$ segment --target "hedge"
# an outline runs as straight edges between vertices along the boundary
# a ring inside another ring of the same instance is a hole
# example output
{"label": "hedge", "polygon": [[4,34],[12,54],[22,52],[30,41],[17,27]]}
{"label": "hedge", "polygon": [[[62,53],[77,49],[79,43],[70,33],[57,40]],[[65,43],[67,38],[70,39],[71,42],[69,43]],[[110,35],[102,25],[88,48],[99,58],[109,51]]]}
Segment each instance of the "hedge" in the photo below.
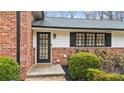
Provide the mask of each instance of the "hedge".
{"label": "hedge", "polygon": [[19,80],[20,74],[19,68],[20,70],[18,63],[16,61],[9,57],[4,56],[0,56],[0,79],[1,81],[14,80]]}
{"label": "hedge", "polygon": [[124,75],[123,74],[111,73],[107,73],[98,69],[87,69],[87,72],[85,76],[85,80],[87,80],[92,81],[90,80],[95,81],[123,81],[124,79]]}
{"label": "hedge", "polygon": [[84,78],[84,74],[85,74],[87,69],[90,68],[99,69],[100,67],[100,58],[96,56],[96,55],[92,53],[80,52],[81,53],[77,53],[70,56],[68,60],[69,62],[69,72],[73,80],[82,80]]}

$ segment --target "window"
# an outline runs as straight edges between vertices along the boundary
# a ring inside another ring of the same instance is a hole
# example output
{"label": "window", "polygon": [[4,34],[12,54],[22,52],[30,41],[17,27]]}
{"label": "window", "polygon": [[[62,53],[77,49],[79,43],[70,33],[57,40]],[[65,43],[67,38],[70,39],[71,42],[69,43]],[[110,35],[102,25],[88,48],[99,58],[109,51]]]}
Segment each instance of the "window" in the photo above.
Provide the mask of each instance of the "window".
{"label": "window", "polygon": [[73,47],[106,47],[104,46],[109,47],[111,46],[111,33],[94,33],[88,32],[90,33],[86,32],[71,32],[70,35],[70,46]]}
{"label": "window", "polygon": [[104,46],[105,44],[105,34],[95,34],[97,35],[96,38],[96,46]]}
{"label": "window", "polygon": [[85,46],[85,34],[83,33],[77,33],[76,36],[76,46]]}
{"label": "window", "polygon": [[95,33],[86,33],[86,46],[95,46]]}

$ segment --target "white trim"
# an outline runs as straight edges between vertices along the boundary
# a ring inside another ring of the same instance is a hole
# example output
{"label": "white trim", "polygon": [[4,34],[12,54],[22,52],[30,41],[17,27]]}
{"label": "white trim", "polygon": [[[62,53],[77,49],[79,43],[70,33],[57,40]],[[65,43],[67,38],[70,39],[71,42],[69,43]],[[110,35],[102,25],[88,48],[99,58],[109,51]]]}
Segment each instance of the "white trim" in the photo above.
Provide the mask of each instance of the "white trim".
{"label": "white trim", "polygon": [[87,32],[95,32],[93,31],[98,32],[100,32],[98,33],[103,32],[109,33],[112,32],[117,32],[115,31],[119,32],[117,31],[121,32],[124,31],[124,30],[106,30],[92,29],[69,29],[63,28],[65,29],[57,28],[48,28],[36,27],[32,27],[32,30],[35,31],[42,31],[40,30],[45,31],[63,31],[76,32],[84,32],[82,31]]}
{"label": "white trim", "polygon": [[34,34],[36,35],[35,39],[36,41],[35,52],[35,64],[37,64],[37,32]]}

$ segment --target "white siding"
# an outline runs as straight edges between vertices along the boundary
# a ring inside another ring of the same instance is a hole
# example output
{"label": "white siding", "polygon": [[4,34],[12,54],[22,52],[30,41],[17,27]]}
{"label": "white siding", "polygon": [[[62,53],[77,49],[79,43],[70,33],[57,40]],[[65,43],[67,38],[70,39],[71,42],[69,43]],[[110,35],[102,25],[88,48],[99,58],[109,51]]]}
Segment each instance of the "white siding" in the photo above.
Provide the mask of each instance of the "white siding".
{"label": "white siding", "polygon": [[[69,47],[70,45],[70,37],[69,34],[71,33],[64,31],[65,32],[61,31],[60,32],[58,31],[52,31],[51,38],[52,36],[51,40],[52,46],[53,47]],[[56,40],[55,38],[54,40],[52,35],[55,34],[56,34]]]}
{"label": "white siding", "polygon": [[[100,30],[93,30],[95,31],[91,30],[79,30],[71,29],[73,30],[69,29],[70,30],[64,29],[66,30],[60,29],[58,30],[54,29],[56,30],[52,29],[32,29],[34,30],[33,33],[33,47],[36,47],[37,43],[36,45],[37,37],[37,32],[51,32],[51,41],[52,47],[70,47],[70,32],[77,32],[75,31],[80,32],[107,32],[112,33],[112,47],[124,47],[124,32],[120,31],[109,31],[111,30],[107,31],[107,30],[102,31],[104,30],[98,31]],[[56,34],[56,39],[53,39],[53,34]]]}
{"label": "white siding", "polygon": [[37,44],[37,34],[36,33],[38,32],[34,31],[33,32],[33,47],[35,48]]}
{"label": "white siding", "polygon": [[[51,32],[51,41],[52,47],[69,47],[70,45],[70,32],[66,31],[49,31],[45,30],[47,31],[33,31],[33,47],[36,47],[37,43],[36,40],[37,42],[37,32]],[[56,34],[56,39],[53,39],[53,34]]]}
{"label": "white siding", "polygon": [[121,31],[115,31],[113,32],[112,33],[112,47],[124,47],[124,30],[123,32]]}

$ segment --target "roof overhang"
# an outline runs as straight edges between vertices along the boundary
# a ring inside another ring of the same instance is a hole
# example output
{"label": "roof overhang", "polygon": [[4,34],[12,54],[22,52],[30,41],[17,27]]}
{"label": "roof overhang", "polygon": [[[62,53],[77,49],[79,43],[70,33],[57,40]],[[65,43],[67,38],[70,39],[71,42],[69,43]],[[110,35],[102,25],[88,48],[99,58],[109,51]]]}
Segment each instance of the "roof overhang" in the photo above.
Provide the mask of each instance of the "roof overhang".
{"label": "roof overhang", "polygon": [[66,28],[56,28],[42,27],[32,27],[32,31],[34,32],[37,31],[35,32],[45,31],[43,32],[47,31],[51,32],[52,31],[67,32],[99,32],[104,33],[102,32],[110,33],[115,31],[118,32],[124,31],[124,30],[119,30],[121,29],[117,30],[109,29],[110,30],[106,29],[101,29],[103,30],[97,29],[85,29],[81,28],[83,29],[79,29],[73,28],[74,29],[68,28],[70,29]]}
{"label": "roof overhang", "polygon": [[113,30],[113,31],[115,30],[124,31],[124,22],[122,21],[116,21],[100,20],[92,20],[76,19],[60,18],[44,18],[44,20],[34,20],[32,23],[32,27],[35,28],[33,27],[42,28],[52,28],[67,29],[87,29],[102,30]]}

